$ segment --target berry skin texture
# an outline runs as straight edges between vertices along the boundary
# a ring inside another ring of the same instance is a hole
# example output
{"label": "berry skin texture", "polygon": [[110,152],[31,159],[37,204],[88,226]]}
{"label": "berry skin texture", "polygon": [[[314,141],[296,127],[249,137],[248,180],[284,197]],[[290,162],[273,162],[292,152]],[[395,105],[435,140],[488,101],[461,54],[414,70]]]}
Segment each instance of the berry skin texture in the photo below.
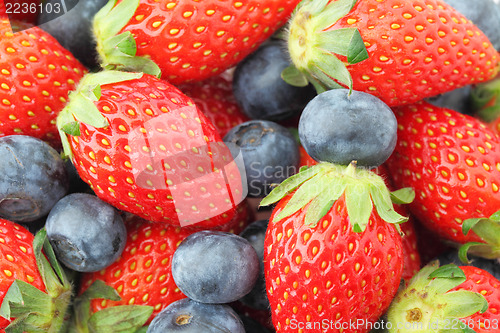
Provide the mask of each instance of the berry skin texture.
{"label": "berry skin texture", "polygon": [[229,306],[222,304],[204,304],[188,299],[182,299],[173,303],[156,316],[149,327],[147,333],[179,332],[188,333],[195,333],[199,332],[212,333],[226,332],[237,333],[246,333],[242,321],[234,311]]}
{"label": "berry skin texture", "polygon": [[[216,129],[191,100],[168,82],[144,74],[141,78],[109,84],[103,84],[100,99],[94,104],[110,125],[102,128],[80,123],[80,136],[69,136],[69,142],[73,156],[72,160],[81,178],[89,184],[99,198],[122,210],[138,215],[148,220],[181,225],[195,224],[205,227],[213,227],[230,221],[235,214],[235,208],[242,196],[239,171],[231,161],[229,151],[222,141]],[[222,162],[227,176],[227,182],[222,172],[214,172],[215,167],[222,169]],[[232,197],[227,193],[230,186]]]}
{"label": "berry skin texture", "polygon": [[115,261],[121,254],[125,246],[126,236],[126,229],[120,213],[113,207],[93,195],[85,193],[73,193],[59,200],[48,215],[46,223],[47,236],[53,247],[58,259],[66,266],[78,272],[89,272],[98,271],[105,268]]}
{"label": "berry skin texture", "polygon": [[86,71],[85,67],[79,62],[50,35],[36,26],[13,34],[8,21],[0,18],[0,136],[19,134],[33,136],[48,142],[56,148],[60,148],[61,144],[55,121],[56,117],[67,101],[68,93],[75,88],[77,83]]}
{"label": "berry skin texture", "polygon": [[234,98],[231,81],[222,75],[219,75],[202,81],[186,83],[177,87],[194,101],[194,102],[217,129],[221,137],[224,137],[227,133],[232,128],[250,119],[242,113],[241,109]]}
{"label": "berry skin texture", "polygon": [[59,153],[47,143],[34,137],[22,135],[11,135],[0,138],[0,216],[16,222],[31,222],[45,217],[57,202],[67,194],[69,187],[69,180],[64,162]]}
{"label": "berry skin texture", "polygon": [[224,232],[205,230],[191,235],[184,239],[175,252],[172,261],[172,275],[176,284],[183,293],[191,299],[199,302],[215,304],[228,303],[235,301],[249,293],[256,283],[260,269],[259,259],[255,250],[247,240],[239,236]]}
{"label": "berry skin texture", "polygon": [[[264,262],[265,266],[267,291],[272,311],[273,323],[277,332],[297,332],[297,323],[320,322],[324,319],[342,324],[351,321],[361,320],[375,322],[389,305],[399,286],[403,265],[401,238],[394,226],[381,221],[376,212],[372,212],[369,223],[363,233],[352,232],[343,197],[341,197],[315,227],[304,225],[304,217],[308,208],[301,209],[296,213],[275,223],[270,222],[266,236]],[[278,214],[291,198],[288,196],[281,200],[273,211],[273,215]],[[355,331],[359,333],[369,331],[363,327]],[[332,330],[324,329],[316,332],[332,332]],[[347,328],[343,332],[356,332]]]}
{"label": "berry skin texture", "polygon": [[[37,267],[32,245],[34,237],[30,232],[23,227],[11,221],[0,219],[0,281],[0,303],[3,301],[5,294],[14,280],[19,279],[30,284],[43,291],[45,290],[45,286]],[[9,321],[0,316],[0,330],[9,325]]]}
{"label": "berry skin texture", "polygon": [[350,96],[347,89],[335,89],[321,93],[310,101],[305,108],[300,118],[298,130],[301,144],[309,155],[317,161],[324,161],[343,165],[347,165],[354,161],[360,166],[374,168],[382,164],[392,153],[396,144],[397,122],[391,109],[379,99],[367,93],[353,91]]}
{"label": "berry skin texture", "polygon": [[408,205],[410,212],[429,229],[446,239],[462,244],[472,241],[483,242],[472,230],[465,236],[462,232],[462,222],[468,219],[479,217],[489,217],[500,208],[500,138],[479,120],[456,112],[452,110],[436,107],[424,102],[394,109],[398,122],[398,142],[393,154],[386,163],[395,185],[399,187],[412,187],[415,191],[416,196],[414,201]]}
{"label": "berry skin texture", "polygon": [[[235,2],[231,1],[182,1],[160,2],[141,0],[135,12],[119,33],[129,32],[134,36],[137,47],[137,56],[148,56],[161,67],[162,77],[176,85],[190,80],[199,81],[218,74],[233,66],[254,50],[284,24],[293,10],[300,0],[247,0]],[[101,41],[100,22],[94,24],[99,50]],[[101,22],[106,25],[107,18]]]}

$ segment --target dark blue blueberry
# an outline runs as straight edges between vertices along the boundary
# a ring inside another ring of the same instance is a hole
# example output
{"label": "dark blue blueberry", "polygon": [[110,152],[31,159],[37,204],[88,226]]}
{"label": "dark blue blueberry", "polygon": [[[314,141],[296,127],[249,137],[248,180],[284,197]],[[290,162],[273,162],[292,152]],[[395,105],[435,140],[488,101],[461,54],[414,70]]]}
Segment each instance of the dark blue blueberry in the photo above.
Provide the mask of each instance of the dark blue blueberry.
{"label": "dark blue blueberry", "polygon": [[175,252],[172,261],[172,273],[175,283],[186,296],[199,302],[208,303],[229,303],[239,299],[251,291],[257,280],[259,273],[259,259],[251,244],[245,239],[236,235],[224,232],[204,230],[193,234],[184,239]]}
{"label": "dark blue blueberry", "polygon": [[262,310],[266,310],[270,308],[266,290],[264,271],[264,264],[263,260],[264,256],[264,242],[268,224],[268,220],[258,220],[248,225],[240,234],[240,236],[248,240],[257,253],[260,263],[260,272],[259,277],[252,291],[239,300],[243,303],[252,308]]}
{"label": "dark blue blueberry", "polygon": [[224,138],[224,141],[231,144],[230,147],[235,146],[240,150],[232,153],[236,155],[240,152],[243,159],[248,189],[248,195],[251,197],[264,197],[269,193],[273,184],[278,184],[290,176],[296,173],[300,159],[298,144],[291,132],[284,127],[274,122],[261,120],[252,120],[241,124],[231,129]]}
{"label": "dark blue blueberry", "polygon": [[13,135],[0,138],[0,217],[17,222],[31,222],[46,216],[59,199],[66,195],[69,187],[69,181],[64,162],[57,151],[43,141],[32,137],[21,135]]}
{"label": "dark blue blueberry", "polygon": [[298,129],[301,143],[308,154],[315,160],[343,165],[347,165],[356,160],[358,165],[370,168],[374,168],[382,164],[392,153],[396,145],[397,133],[397,121],[392,111],[386,104],[376,97],[366,93],[355,91],[349,96],[347,89],[333,89],[320,94],[308,103],[301,116]]}
{"label": "dark blue blueberry", "polygon": [[458,11],[477,26],[488,38],[495,48],[495,49],[500,51],[500,5],[493,0],[443,0]]}
{"label": "dark blue blueberry", "polygon": [[303,109],[309,100],[313,98],[316,94],[315,90],[311,84],[305,87],[295,87],[285,82],[281,77],[281,73],[286,67],[290,66],[290,59],[285,47],[280,41],[272,41],[263,45],[256,51],[248,56],[241,62],[237,66],[234,73],[233,84],[233,89],[234,95],[243,112],[251,119],[260,119],[278,121],[292,117],[299,114]]}
{"label": "dark blue blueberry", "polygon": [[[87,67],[92,69],[98,66],[98,58],[95,39],[92,32],[92,21],[94,16],[109,0],[65,0],[67,6],[75,6],[65,14],[61,15],[54,10],[45,10],[40,12],[37,21],[37,25],[58,40],[61,45],[67,49],[79,60]],[[57,4],[61,4],[61,0],[46,0],[45,7],[51,5],[54,9]]]}
{"label": "dark blue blueberry", "polygon": [[468,255],[468,259],[472,261],[468,264],[464,264],[459,258],[458,251],[454,250],[443,253],[437,258],[441,265],[451,264],[452,263],[461,266],[471,265],[487,271],[496,278],[500,280],[500,264],[498,260],[492,260],[474,256],[472,255]]}
{"label": "dark blue blueberry", "polygon": [[194,333],[245,333],[244,327],[240,318],[232,308],[227,305],[217,304],[204,304],[185,298],[172,303],[160,312],[152,321],[147,330],[147,333],[162,333],[171,332]]}
{"label": "dark blue blueberry", "polygon": [[74,193],[68,195],[59,201],[54,207],[47,218],[46,225],[47,235],[59,260],[67,267],[80,272],[94,272],[105,268],[115,261],[121,254],[124,248],[126,240],[126,229],[122,217],[116,209],[93,195],[84,193]]}
{"label": "dark blue blueberry", "polygon": [[470,85],[455,89],[443,94],[426,99],[427,102],[436,106],[451,109],[463,114],[471,114],[472,110],[471,105],[471,97],[472,87]]}

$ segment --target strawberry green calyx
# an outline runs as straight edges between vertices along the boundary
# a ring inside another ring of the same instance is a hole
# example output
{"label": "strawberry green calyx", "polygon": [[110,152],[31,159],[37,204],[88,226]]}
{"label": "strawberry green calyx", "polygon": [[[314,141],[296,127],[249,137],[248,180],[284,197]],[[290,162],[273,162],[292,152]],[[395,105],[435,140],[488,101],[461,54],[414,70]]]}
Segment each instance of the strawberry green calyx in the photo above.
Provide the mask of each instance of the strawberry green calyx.
{"label": "strawberry green calyx", "polygon": [[14,332],[62,332],[68,323],[69,312],[68,311],[71,299],[72,291],[72,286],[65,273],[57,261],[55,254],[47,238],[45,229],[41,229],[34,238],[33,245],[33,249],[38,268],[46,287],[45,292],[21,280],[15,280],[8,290],[0,307],[0,315],[6,319],[15,318],[5,330],[6,333]]}
{"label": "strawberry green calyx", "polygon": [[74,302],[74,312],[73,319],[69,327],[69,332],[89,333],[90,332],[99,333],[112,332],[121,333],[138,332],[148,320],[155,309],[151,306],[131,305],[123,305],[106,308],[95,313],[90,313],[91,299],[103,299],[115,301],[119,301],[121,298],[115,289],[107,285],[102,280],[96,280],[86,291],[76,298]]}
{"label": "strawberry green calyx", "polygon": [[465,236],[471,231],[475,233],[484,242],[470,242],[461,246],[459,250],[459,258],[465,263],[470,263],[467,254],[469,253],[488,259],[496,259],[500,258],[500,210],[499,210],[488,218],[474,218],[465,220],[462,225],[462,231]]}
{"label": "strawberry green calyx", "polygon": [[331,208],[340,197],[344,194],[349,219],[354,232],[363,232],[366,228],[374,207],[379,215],[387,223],[397,224],[405,222],[409,219],[399,214],[394,210],[392,198],[396,198],[400,202],[411,202],[414,195],[412,191],[399,191],[392,196],[381,177],[373,172],[362,168],[357,168],[355,161],[346,166],[323,162],[308,168],[304,168],[298,173],[285,180],[279,185],[266,197],[261,202],[260,206],[266,206],[275,203],[287,195],[295,191],[284,209],[274,216],[274,221],[278,221],[293,214],[307,206],[307,212],[305,218],[305,224],[314,227],[318,222]]}
{"label": "strawberry green calyx", "polygon": [[493,121],[500,117],[500,78],[496,78],[496,79],[483,83],[478,84],[472,89],[471,94],[471,100],[472,108],[475,113],[479,118],[488,123]]}
{"label": "strawberry green calyx", "polygon": [[389,332],[436,333],[445,333],[458,332],[469,333],[475,331],[459,320],[477,313],[484,313],[488,308],[488,302],[480,293],[464,290],[452,290],[467,280],[465,274],[457,265],[451,264],[439,267],[439,261],[434,261],[423,268],[414,276],[407,286],[396,295],[387,313],[387,325]]}
{"label": "strawberry green calyx", "polygon": [[117,4],[118,0],[111,0],[94,16],[93,29],[97,43],[97,49],[101,62],[102,69],[111,70],[118,70],[136,72],[143,72],[157,77],[161,77],[161,71],[157,64],[150,59],[143,57],[136,56],[137,50],[136,42],[133,35],[129,32],[119,33],[126,25],[133,16],[139,5],[140,0],[123,0]]}
{"label": "strawberry green calyx", "polygon": [[330,89],[347,87],[352,90],[353,82],[350,74],[343,60],[339,59],[338,55],[345,57],[348,64],[355,64],[368,58],[368,52],[357,28],[349,28],[330,30],[329,28],[353,9],[358,0],[340,0],[336,1],[322,0],[303,0],[296,8],[289,22],[288,33],[288,49],[293,65],[285,70],[282,74],[283,79],[290,84],[304,87],[309,81],[315,86],[318,93]]}
{"label": "strawberry green calyx", "polygon": [[101,97],[101,86],[103,85],[115,83],[137,79],[142,77],[143,73],[133,73],[107,70],[102,72],[86,74],[81,80],[76,90],[70,93],[69,97],[69,101],[66,106],[59,114],[57,118],[56,123],[62,142],[64,153],[67,157],[72,157],[72,152],[69,143],[67,135],[78,136],[80,135],[79,123],[84,123],[92,126],[96,128],[103,128],[108,126],[107,120],[100,112],[95,104]]}

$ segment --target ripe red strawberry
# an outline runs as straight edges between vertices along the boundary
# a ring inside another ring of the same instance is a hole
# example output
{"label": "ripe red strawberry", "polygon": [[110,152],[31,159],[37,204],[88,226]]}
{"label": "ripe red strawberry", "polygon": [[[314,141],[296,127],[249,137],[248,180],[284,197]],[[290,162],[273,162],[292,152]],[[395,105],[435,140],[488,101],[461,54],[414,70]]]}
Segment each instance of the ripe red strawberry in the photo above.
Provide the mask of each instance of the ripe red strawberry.
{"label": "ripe red strawberry", "polygon": [[398,121],[398,140],[394,153],[386,163],[395,184],[402,187],[411,187],[415,190],[416,198],[408,207],[418,220],[442,237],[457,243],[477,242],[490,244],[477,245],[474,249],[477,254],[491,258],[500,257],[499,236],[498,229],[500,225],[492,215],[500,209],[500,138],[479,120],[448,109],[436,107],[423,101],[414,105],[402,106],[394,110]]}
{"label": "ripe red strawberry", "polygon": [[229,130],[238,125],[250,119],[243,114],[233,95],[231,81],[220,75],[202,81],[189,83],[178,86],[181,91],[191,98],[205,115],[217,129],[221,137],[224,137]]}
{"label": "ripe red strawberry", "polygon": [[300,0],[244,0],[235,2],[231,1],[194,1],[184,2],[174,1],[122,0],[115,6],[116,1],[112,1],[99,12],[94,21],[94,29],[103,66],[109,69],[120,69],[141,71],[145,68],[152,74],[158,74],[158,68],[146,59],[150,59],[161,68],[162,77],[176,84],[191,80],[201,80],[220,73],[234,65],[254,50],[284,24],[293,10]]}
{"label": "ripe red strawberry", "polygon": [[277,332],[294,332],[312,329],[316,332],[331,332],[343,327],[343,332],[369,332],[369,325],[350,326],[350,323],[373,323],[382,315],[389,305],[399,286],[403,267],[403,255],[401,237],[393,224],[407,220],[394,211],[388,190],[381,177],[370,171],[325,163],[320,163],[287,179],[265,198],[261,204],[266,205],[280,200],[273,211],[266,234],[264,260],[267,292],[271,307],[273,322]]}
{"label": "ripe red strawberry", "polygon": [[86,71],[83,65],[81,64],[50,35],[36,26],[16,33],[12,33],[8,20],[0,18],[0,136],[19,134],[33,136],[46,141],[55,147],[60,148],[61,144],[56,125],[56,119],[57,115],[67,102],[68,93],[75,88],[77,83]]}
{"label": "ripe red strawberry", "polygon": [[500,136],[500,117],[497,118],[497,119],[490,124],[490,128],[492,128],[492,130]]}
{"label": "ripe red strawberry", "polygon": [[56,260],[55,255],[46,237],[46,233],[43,228],[35,237],[25,228],[11,221],[0,219],[0,301],[1,305],[0,314],[0,330],[18,332],[59,332],[68,320],[69,315],[68,311],[72,290],[72,286],[62,269]]}
{"label": "ripe red strawberry", "polygon": [[[411,1],[389,0],[340,0],[332,1],[314,0],[302,2],[290,21],[288,42],[291,58],[297,69],[304,73],[304,78],[310,80],[321,90],[344,86],[375,95],[391,106],[410,103],[466,85],[489,80],[496,76],[500,57],[485,35],[471,22],[442,0]],[[288,69],[295,81],[304,84],[305,80],[298,80],[296,70]]]}
{"label": "ripe red strawberry", "polygon": [[87,75],[77,91],[70,98],[70,102],[57,119],[66,153],[70,155],[81,178],[90,185],[98,197],[120,209],[140,216],[146,219],[180,225],[193,225],[212,227],[224,224],[231,220],[235,214],[235,208],[244,198],[239,171],[216,129],[197,107],[194,102],[169,83],[147,74],[106,71]]}
{"label": "ripe red strawberry", "polygon": [[392,332],[437,332],[441,331],[489,333],[498,332],[499,328],[500,313],[498,309],[500,305],[500,282],[486,271],[472,266],[464,266],[458,267],[452,264],[439,267],[439,262],[433,262],[422,269],[414,278],[407,287],[399,292],[392,303],[387,315],[387,324],[393,327]]}

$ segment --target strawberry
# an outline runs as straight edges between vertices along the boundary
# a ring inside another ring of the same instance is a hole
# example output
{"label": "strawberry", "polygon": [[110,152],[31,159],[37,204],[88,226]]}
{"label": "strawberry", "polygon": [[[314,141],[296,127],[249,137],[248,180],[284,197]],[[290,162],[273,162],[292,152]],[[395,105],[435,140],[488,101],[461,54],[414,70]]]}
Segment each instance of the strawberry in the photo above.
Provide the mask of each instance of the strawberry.
{"label": "strawberry", "polygon": [[376,95],[390,106],[407,104],[469,84],[482,82],[494,78],[498,71],[499,55],[485,35],[461,14],[441,0],[414,0],[410,1],[390,0],[339,0],[333,1],[313,0],[301,2],[289,23],[288,46],[294,66],[287,69],[285,73],[296,85],[305,85],[308,79],[321,91],[342,86]]}
{"label": "strawberry", "polygon": [[85,68],[50,35],[36,26],[13,34],[7,19],[0,19],[0,80],[0,136],[16,134],[22,134],[36,137],[48,142],[56,148],[60,148],[61,143],[55,122],[58,114],[63,108],[67,100],[69,92],[75,88],[77,83],[85,73]]}
{"label": "strawberry", "polygon": [[160,70],[163,78],[177,84],[191,80],[201,80],[220,73],[234,65],[254,50],[284,24],[300,0],[245,0],[236,2],[230,1],[191,1],[187,2],[173,1],[123,0],[118,2],[115,0],[108,3],[96,16],[94,22],[94,30],[103,67],[107,69],[121,69],[137,71],[146,71],[151,74],[159,74]]}
{"label": "strawberry", "polygon": [[231,81],[221,75],[201,81],[188,83],[178,86],[181,91],[191,98],[217,129],[221,137],[224,137],[227,132],[234,127],[250,119],[243,114],[233,95]]}
{"label": "strawberry", "polygon": [[490,128],[496,133],[500,136],[500,115],[497,119],[490,124]]}
{"label": "strawberry", "polygon": [[439,267],[439,262],[435,261],[423,268],[411,281],[408,286],[398,293],[387,313],[387,327],[393,327],[388,331],[401,333],[410,332],[498,332],[500,316],[498,309],[500,305],[500,282],[489,273],[481,269],[471,266],[458,266],[451,264]]}
{"label": "strawberry", "polygon": [[118,208],[152,221],[159,221],[179,225],[193,225],[212,227],[229,222],[235,214],[235,208],[244,198],[239,171],[216,129],[191,100],[171,84],[147,74],[106,71],[87,75],[82,81],[79,89],[70,96],[70,102],[57,118],[66,153],[70,156],[81,178],[90,185],[98,197]]}
{"label": "strawberry", "polygon": [[46,237],[46,233],[43,228],[35,237],[24,227],[8,220],[0,219],[0,269],[1,273],[0,294],[0,331],[5,332],[58,332],[66,325],[69,315],[68,309],[72,291],[72,286],[56,259],[53,251]]}
{"label": "strawberry", "polygon": [[471,250],[478,255],[493,259],[500,256],[499,218],[495,214],[500,208],[500,137],[479,120],[448,109],[433,106],[425,102],[420,102],[416,104],[398,107],[394,111],[398,121],[398,141],[394,152],[386,163],[395,184],[406,187],[411,187],[415,190],[416,198],[408,207],[411,213],[428,228],[442,237],[459,244],[468,243],[467,247],[474,245]]}
{"label": "strawberry", "polygon": [[273,323],[278,332],[294,332],[314,328],[315,332],[341,331],[346,332],[368,332],[370,325],[359,325],[355,323],[373,323],[388,307],[399,286],[403,268],[403,254],[401,237],[393,223],[405,222],[405,218],[394,211],[390,193],[381,177],[368,170],[355,168],[354,163],[346,167],[323,162],[302,171],[286,180],[273,190],[268,197],[264,198],[261,204],[266,205],[279,201],[272,213],[266,235],[264,259],[267,292],[271,307]]}

